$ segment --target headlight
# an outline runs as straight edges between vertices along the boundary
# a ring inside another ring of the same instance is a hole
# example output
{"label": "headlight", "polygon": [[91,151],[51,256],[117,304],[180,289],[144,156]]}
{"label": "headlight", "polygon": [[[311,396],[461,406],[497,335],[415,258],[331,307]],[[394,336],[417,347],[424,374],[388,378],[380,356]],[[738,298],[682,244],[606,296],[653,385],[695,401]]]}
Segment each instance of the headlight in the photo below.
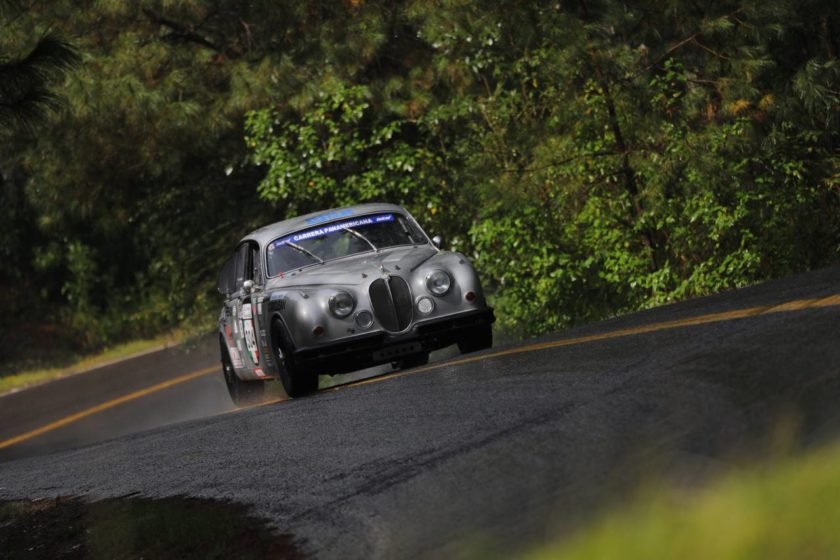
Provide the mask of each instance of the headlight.
{"label": "headlight", "polygon": [[434,310],[434,303],[432,299],[427,296],[422,296],[416,300],[416,305],[417,309],[421,314],[427,315]]}
{"label": "headlight", "polygon": [[346,292],[337,292],[330,297],[329,302],[329,307],[332,314],[339,318],[345,318],[352,312],[355,306],[355,302],[352,296]]}
{"label": "headlight", "polygon": [[363,310],[358,312],[355,317],[355,321],[358,327],[365,329],[370,328],[373,324],[373,317],[370,311]]}
{"label": "headlight", "polygon": [[451,287],[452,281],[450,275],[446,272],[442,270],[435,270],[426,276],[426,285],[429,292],[437,296],[441,296],[447,293]]}

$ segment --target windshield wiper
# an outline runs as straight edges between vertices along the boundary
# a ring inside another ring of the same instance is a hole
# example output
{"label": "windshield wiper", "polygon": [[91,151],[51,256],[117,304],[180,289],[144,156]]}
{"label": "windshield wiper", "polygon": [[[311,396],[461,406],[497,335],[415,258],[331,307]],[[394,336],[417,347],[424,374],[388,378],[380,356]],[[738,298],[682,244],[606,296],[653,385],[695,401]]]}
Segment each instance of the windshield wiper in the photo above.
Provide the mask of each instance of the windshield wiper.
{"label": "windshield wiper", "polygon": [[401,227],[411,243],[413,244],[417,244],[417,242],[403,220],[399,218],[398,222]]}
{"label": "windshield wiper", "polygon": [[348,227],[342,227],[343,230],[360,239],[367,243],[375,252],[378,252],[379,250],[369,239],[362,234],[355,230]]}
{"label": "windshield wiper", "polygon": [[285,241],[284,244],[310,257],[315,260],[320,264],[324,263],[323,259],[322,259],[308,250],[304,248],[297,244],[290,241]]}

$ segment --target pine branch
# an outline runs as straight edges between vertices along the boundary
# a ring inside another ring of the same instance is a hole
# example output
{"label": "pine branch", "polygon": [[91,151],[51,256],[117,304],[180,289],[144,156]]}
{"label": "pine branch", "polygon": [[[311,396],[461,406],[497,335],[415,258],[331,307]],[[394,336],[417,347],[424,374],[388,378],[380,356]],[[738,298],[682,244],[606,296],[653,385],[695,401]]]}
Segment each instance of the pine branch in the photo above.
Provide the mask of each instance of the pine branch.
{"label": "pine branch", "polygon": [[17,60],[5,61],[0,61],[0,96],[25,89],[32,84],[46,82],[56,75],[67,71],[79,63],[80,59],[78,54],[73,46],[53,35],[48,34],[40,40],[33,50],[26,56]]}
{"label": "pine branch", "polygon": [[48,90],[39,88],[27,91],[25,96],[10,100],[0,99],[0,130],[7,129],[33,131],[43,120],[47,112],[60,110],[62,104],[60,98]]}
{"label": "pine branch", "polygon": [[205,37],[177,22],[156,13],[148,8],[144,8],[143,12],[149,20],[172,31],[167,37],[172,37],[187,42],[191,42],[210,49],[219,53],[226,54],[226,50],[211,41]]}
{"label": "pine branch", "polygon": [[[702,32],[698,30],[670,47],[659,56],[652,62],[633,74],[637,75],[647,71],[659,65],[662,61],[666,59],[673,53],[688,44],[693,43],[717,56],[728,60],[729,58],[710,49],[699,42],[699,38],[702,37]],[[737,15],[743,10],[739,8],[723,17],[731,18],[741,25],[749,27],[746,23],[737,18]]]}
{"label": "pine branch", "polygon": [[700,32],[698,31],[670,47],[655,60],[651,63],[636,73],[637,74],[647,71],[656,66],[671,55],[671,54],[687,44],[693,41],[696,37],[700,35]]}
{"label": "pine branch", "polygon": [[17,60],[3,61],[0,65],[0,128],[14,128],[33,129],[50,112],[59,109],[61,105],[61,98],[49,91],[48,85],[78,64],[80,57],[73,46],[53,35],[44,36],[29,54]]}
{"label": "pine branch", "polygon": [[613,156],[622,156],[623,154],[610,150],[600,150],[602,151],[597,151],[579,154],[560,160],[556,160],[544,165],[536,166],[529,166],[517,169],[513,168],[502,168],[502,171],[509,173],[517,172],[526,173],[531,173],[543,170],[550,169],[562,166],[580,159]]}
{"label": "pine branch", "polygon": [[731,58],[708,47],[699,41],[696,36],[693,41],[697,46],[715,56],[724,60],[731,60]]}

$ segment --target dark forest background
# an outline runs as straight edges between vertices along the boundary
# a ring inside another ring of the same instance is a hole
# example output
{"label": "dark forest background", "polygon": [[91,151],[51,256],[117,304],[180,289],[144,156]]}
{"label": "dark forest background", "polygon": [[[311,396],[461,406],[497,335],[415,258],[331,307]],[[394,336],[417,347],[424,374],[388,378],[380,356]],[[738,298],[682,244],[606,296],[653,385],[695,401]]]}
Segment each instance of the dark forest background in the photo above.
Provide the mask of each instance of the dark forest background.
{"label": "dark forest background", "polygon": [[431,234],[473,258],[500,316],[498,326],[511,336],[534,335],[640,308],[724,290],[836,262],[840,245],[840,6],[836,0],[663,0],[485,1],[364,1],[99,0],[1,1],[0,8],[0,360],[6,371],[187,325],[189,333],[212,329],[220,299],[213,289],[217,270],[239,237],[259,225],[327,207],[377,200],[405,204]]}

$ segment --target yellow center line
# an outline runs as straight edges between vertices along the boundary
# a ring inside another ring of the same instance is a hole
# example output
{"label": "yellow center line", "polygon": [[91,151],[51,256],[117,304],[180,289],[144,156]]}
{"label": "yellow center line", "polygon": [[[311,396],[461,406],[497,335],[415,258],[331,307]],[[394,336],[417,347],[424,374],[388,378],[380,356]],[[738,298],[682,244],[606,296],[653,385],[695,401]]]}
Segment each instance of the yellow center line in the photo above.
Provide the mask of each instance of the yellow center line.
{"label": "yellow center line", "polygon": [[1,449],[29,440],[45,433],[50,432],[98,413],[182,383],[219,371],[219,367],[213,366],[174,378],[164,382],[124,395],[60,419],[33,430],[0,442]]}
{"label": "yellow center line", "polygon": [[[530,344],[501,351],[482,354],[443,362],[402,372],[397,372],[327,389],[321,392],[328,392],[375,383],[404,376],[507,356],[642,334],[685,327],[742,319],[760,315],[782,313],[810,309],[840,306],[840,294],[820,298],[795,300],[772,306],[761,306],[704,315],[640,326],[624,328],[602,333],[539,343]],[[216,365],[184,375],[117,398],[68,416],[28,432],[0,442],[0,449],[31,439],[98,413],[182,383],[219,371]],[[283,399],[277,399],[257,406],[280,402]]]}
{"label": "yellow center line", "polygon": [[625,328],[607,332],[584,336],[526,345],[504,350],[439,363],[423,367],[414,368],[403,372],[397,372],[328,389],[325,391],[334,391],[350,387],[366,385],[400,377],[424,372],[512,355],[581,344],[685,327],[742,319],[765,314],[781,313],[808,309],[840,306],[840,294],[821,298],[795,300],[772,306],[761,306],[704,315],[646,325]]}

